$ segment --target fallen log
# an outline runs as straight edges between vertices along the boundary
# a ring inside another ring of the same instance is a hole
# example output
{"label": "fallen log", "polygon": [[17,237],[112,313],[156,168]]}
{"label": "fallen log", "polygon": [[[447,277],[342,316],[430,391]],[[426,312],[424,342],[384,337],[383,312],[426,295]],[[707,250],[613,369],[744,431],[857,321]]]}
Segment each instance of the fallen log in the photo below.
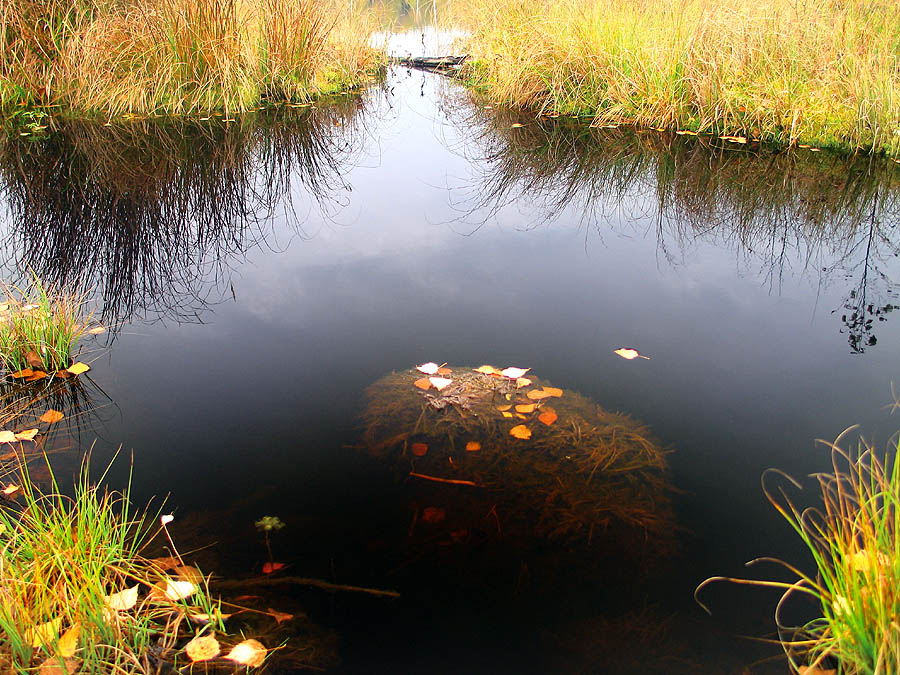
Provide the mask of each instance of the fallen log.
{"label": "fallen log", "polygon": [[408,67],[432,72],[445,73],[456,71],[468,58],[468,54],[459,56],[444,56],[434,57],[422,56],[398,57],[394,60],[397,64]]}

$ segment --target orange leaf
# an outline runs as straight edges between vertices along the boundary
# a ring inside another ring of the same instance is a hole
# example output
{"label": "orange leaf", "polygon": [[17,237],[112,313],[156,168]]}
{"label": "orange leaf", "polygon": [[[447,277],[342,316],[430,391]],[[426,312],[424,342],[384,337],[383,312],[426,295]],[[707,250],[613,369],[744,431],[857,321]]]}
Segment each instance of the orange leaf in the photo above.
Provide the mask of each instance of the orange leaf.
{"label": "orange leaf", "polygon": [[529,404],[520,404],[515,406],[515,410],[519,413],[525,414],[532,413],[535,409],[535,404],[531,403]]}
{"label": "orange leaf", "polygon": [[516,380],[516,384],[517,388],[527,387],[532,384],[532,380],[528,378],[521,377]]}
{"label": "orange leaf", "polygon": [[499,374],[501,371],[492,366],[488,365],[483,365],[473,371],[488,375]]}
{"label": "orange leaf", "polygon": [[558,418],[557,414],[551,410],[547,410],[538,416],[538,420],[548,426],[552,425]]}
{"label": "orange leaf", "polygon": [[274,618],[278,624],[283,622],[292,620],[295,616],[293,614],[281,612],[275,610],[271,608],[268,608],[268,614]]}
{"label": "orange leaf", "polygon": [[193,638],[185,647],[185,651],[190,659],[195,662],[208,660],[216,657],[220,652],[220,645],[213,635],[198,637]]}
{"label": "orange leaf", "polygon": [[510,430],[510,435],[516,438],[525,440],[526,439],[530,439],[532,434],[531,430],[527,426],[523,425],[517,425]]}
{"label": "orange leaf", "polygon": [[77,362],[71,366],[67,369],[70,373],[77,376],[81,374],[90,370],[90,366],[81,362]]}
{"label": "orange leaf", "polygon": [[511,409],[512,405],[504,405],[500,406],[497,406],[497,410],[501,411],[502,412],[507,411]]}
{"label": "orange leaf", "polygon": [[431,385],[429,378],[422,378],[414,381],[414,386],[423,390],[427,390],[430,389]]}
{"label": "orange leaf", "polygon": [[450,368],[442,367],[438,369],[437,374],[441,376],[446,376],[452,374],[452,370]]}
{"label": "orange leaf", "polygon": [[504,416],[502,417],[510,418],[514,417],[513,413],[505,411],[504,410],[501,414]]}
{"label": "orange leaf", "polygon": [[286,567],[285,563],[277,562],[267,562],[263,564],[262,569],[263,574],[271,574],[277,571]]}
{"label": "orange leaf", "polygon": [[66,370],[57,370],[54,375],[62,379],[66,379],[73,376],[72,375],[72,374]]}
{"label": "orange leaf", "polygon": [[27,382],[32,382],[43,379],[47,377],[47,373],[43,371],[39,370],[35,370],[32,375],[24,379]]}
{"label": "orange leaf", "polygon": [[16,372],[11,375],[11,377],[18,379],[22,378],[29,377],[35,373],[31,368],[27,368]]}
{"label": "orange leaf", "polygon": [[52,409],[48,409],[39,419],[43,422],[50,424],[56,423],[64,418],[64,414],[62,412]]}
{"label": "orange leaf", "polygon": [[467,452],[473,452],[481,450],[481,444],[476,441],[468,441],[465,448]]}
{"label": "orange leaf", "polygon": [[417,457],[421,457],[427,454],[428,449],[428,445],[424,443],[413,443],[411,447],[412,454]]}
{"label": "orange leaf", "polygon": [[10,431],[6,430],[0,430],[0,443],[12,443],[17,440],[14,433]]}
{"label": "orange leaf", "polygon": [[539,400],[551,397],[552,394],[545,390],[532,390],[527,393],[527,398],[534,400]]}
{"label": "orange leaf", "polygon": [[37,428],[33,428],[15,434],[15,439],[22,441],[33,441],[39,430]]}
{"label": "orange leaf", "polygon": [[547,393],[553,397],[562,397],[563,393],[563,390],[559,388],[549,387],[543,387],[543,391]]}

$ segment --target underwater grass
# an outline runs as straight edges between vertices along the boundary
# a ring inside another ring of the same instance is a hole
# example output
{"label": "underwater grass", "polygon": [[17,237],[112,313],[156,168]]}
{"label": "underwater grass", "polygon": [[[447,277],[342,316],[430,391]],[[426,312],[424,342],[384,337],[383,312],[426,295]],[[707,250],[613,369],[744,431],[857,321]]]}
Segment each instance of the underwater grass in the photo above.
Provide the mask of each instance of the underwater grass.
{"label": "underwater grass", "polygon": [[45,286],[37,277],[33,277],[29,286],[23,289],[13,286],[4,286],[5,302],[0,307],[0,357],[6,370],[12,372],[28,368],[39,368],[47,373],[55,373],[72,365],[72,353],[79,339],[87,329],[87,322],[91,316],[85,311],[85,296]]}
{"label": "underwater grass", "polygon": [[[51,470],[51,489],[47,492],[39,491],[29,479],[25,466],[20,466],[21,489],[17,501],[0,508],[0,654],[13,672],[24,672],[46,661],[67,669],[80,663],[81,672],[156,673],[160,663],[176,660],[171,655],[185,616],[177,610],[188,611],[186,602],[151,601],[152,594],[132,607],[110,596],[140,586],[155,588],[166,578],[159,566],[139,554],[151,536],[152,521],[146,512],[135,514],[131,509],[128,489],[121,493],[101,490],[90,482],[86,460],[71,497],[63,494]],[[197,583],[189,602],[211,617],[219,611],[203,583]]]}
{"label": "underwater grass", "polygon": [[[870,447],[863,443],[854,454],[838,447],[839,440],[831,445],[833,471],[816,475],[822,498],[822,507],[798,510],[779,487],[777,499],[767,488],[766,495],[801,538],[811,553],[816,567],[815,577],[779,560],[797,579],[793,582],[726,579],[734,582],[785,589],[776,609],[775,618],[782,644],[794,668],[837,666],[844,675],[874,675],[900,672],[900,508],[900,445],[895,445],[884,460],[879,459]],[[796,594],[812,596],[822,615],[800,627],[785,626],[781,619],[786,603]],[[709,583],[724,578],[718,577],[702,583],[697,592]]]}
{"label": "underwater grass", "polygon": [[222,112],[227,116],[272,103],[300,101],[362,85],[382,64],[380,55],[368,45],[368,17],[325,0],[0,0],[0,111],[10,120],[30,109],[59,110],[77,117],[95,116],[152,115],[179,116]]}
{"label": "underwater grass", "polygon": [[466,73],[470,83],[498,103],[550,113],[586,115],[599,125],[625,123],[649,127],[686,130],[787,144],[798,143],[852,150],[864,149],[898,155],[900,146],[900,14],[893,3],[850,0],[843,2],[713,0],[647,0],[635,3],[618,0],[481,0],[470,3],[454,3],[452,21],[473,31],[465,46],[474,58]]}

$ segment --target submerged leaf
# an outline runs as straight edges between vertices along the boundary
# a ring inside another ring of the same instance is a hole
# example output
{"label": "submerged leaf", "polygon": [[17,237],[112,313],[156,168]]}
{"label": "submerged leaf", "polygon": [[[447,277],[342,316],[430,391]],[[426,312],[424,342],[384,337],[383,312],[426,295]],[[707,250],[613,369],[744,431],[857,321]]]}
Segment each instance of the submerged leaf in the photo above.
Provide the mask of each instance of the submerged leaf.
{"label": "submerged leaf", "polygon": [[543,387],[543,391],[547,393],[553,397],[562,397],[563,393],[563,389],[552,387]]}
{"label": "submerged leaf", "polygon": [[32,382],[47,378],[48,374],[41,370],[35,370],[32,375],[24,379],[27,382]]}
{"label": "submerged leaf", "polygon": [[219,643],[213,635],[199,636],[192,639],[185,647],[185,651],[190,659],[195,662],[208,660],[216,657],[220,651]]}
{"label": "submerged leaf", "polygon": [[265,660],[266,650],[264,646],[256,640],[252,639],[248,639],[235,646],[231,650],[224,658],[231,660],[246,666],[255,667],[261,666]]}
{"label": "submerged leaf", "polygon": [[480,451],[482,446],[479,442],[475,441],[470,441],[466,443],[465,449],[467,452],[471,452]]}
{"label": "submerged leaf", "polygon": [[515,406],[515,410],[519,413],[525,414],[532,413],[535,409],[535,404],[531,403],[532,404],[520,404]]}
{"label": "submerged leaf", "polygon": [[557,413],[552,410],[548,409],[538,416],[538,420],[544,424],[548,426],[552,425],[558,418]]}
{"label": "submerged leaf", "polygon": [[427,454],[428,449],[428,445],[424,443],[419,442],[411,444],[411,451],[414,456],[421,457]]}
{"label": "submerged leaf", "polygon": [[452,370],[450,368],[442,367],[438,369],[437,374],[441,376],[447,376],[451,374],[452,374]]}
{"label": "submerged leaf", "polygon": [[53,409],[49,409],[39,418],[39,420],[48,424],[52,424],[58,422],[64,418],[64,414],[61,412]]}
{"label": "submerged leaf", "polygon": [[497,410],[503,412],[510,410],[512,407],[511,403],[507,405],[497,406]]}
{"label": "submerged leaf", "polygon": [[262,569],[262,574],[271,574],[277,571],[286,567],[285,563],[277,562],[267,562],[263,564]]}
{"label": "submerged leaf", "polygon": [[87,331],[90,334],[96,335],[105,333],[107,329],[103,326],[97,326],[93,328],[92,328]]}
{"label": "submerged leaf", "polygon": [[531,438],[532,432],[527,426],[523,425],[517,425],[510,430],[510,435],[516,438],[526,440]]}
{"label": "submerged leaf", "polygon": [[421,518],[422,522],[433,524],[441,523],[446,517],[446,510],[439,507],[427,507],[423,509]]}
{"label": "submerged leaf", "polygon": [[552,395],[549,391],[543,390],[532,390],[527,393],[527,398],[534,400],[540,400],[551,397]]}
{"label": "submerged leaf", "polygon": [[267,613],[275,619],[278,625],[283,622],[292,620],[294,618],[293,614],[278,611],[268,607]]}
{"label": "submerged leaf", "polygon": [[8,497],[12,495],[21,490],[20,486],[14,484],[10,484],[4,487],[0,491],[3,495]]}

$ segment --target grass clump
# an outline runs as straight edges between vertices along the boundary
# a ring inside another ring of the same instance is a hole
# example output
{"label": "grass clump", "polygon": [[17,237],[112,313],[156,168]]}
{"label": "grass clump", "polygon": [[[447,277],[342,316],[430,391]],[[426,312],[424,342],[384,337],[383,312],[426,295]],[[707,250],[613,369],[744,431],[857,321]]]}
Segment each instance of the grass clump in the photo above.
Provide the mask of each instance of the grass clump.
{"label": "grass clump", "polygon": [[273,102],[300,101],[362,84],[381,65],[377,52],[368,46],[367,17],[340,9],[334,0],[0,0],[0,110],[9,118],[28,108],[59,108],[77,116],[169,115],[176,116],[222,112],[227,116]]}
{"label": "grass clump", "polygon": [[[900,672],[900,478],[899,445],[882,461],[863,443],[857,453],[850,453],[833,444],[832,449],[833,471],[816,475],[823,502],[820,507],[800,510],[779,490],[780,500],[766,490],[768,498],[803,540],[812,555],[816,568],[815,575],[807,574],[788,564],[781,562],[797,579],[791,582],[727,579],[738,582],[785,589],[775,615],[781,642],[793,667],[800,672],[823,672],[836,667],[843,675],[871,675]],[[784,625],[782,615],[788,600],[797,593],[812,596],[821,615],[798,628]],[[721,577],[705,581],[700,588]]]}
{"label": "grass clump", "polygon": [[499,103],[555,114],[589,115],[599,125],[623,123],[760,139],[778,143],[798,143],[900,154],[900,15],[892,3],[851,0],[844,2],[792,2],[788,0],[648,0],[636,3],[620,0],[481,0],[456,8],[455,21],[473,30],[467,46],[475,61],[468,71],[469,81]]}
{"label": "grass clump", "polygon": [[202,578],[193,568],[177,567],[178,574],[196,573],[189,588],[181,586],[178,596],[168,592],[175,577],[168,578],[161,563],[141,557],[141,551],[151,537],[152,522],[145,513],[133,514],[128,494],[103,491],[90,483],[86,462],[70,497],[62,494],[53,473],[50,491],[41,493],[29,480],[24,467],[18,501],[0,509],[0,658],[4,663],[4,672],[26,672],[41,664],[71,671],[80,666],[80,672],[148,673],[161,671],[187,659],[176,651],[183,633],[194,634],[185,616],[193,613],[220,616]]}
{"label": "grass clump", "polygon": [[29,286],[23,289],[13,286],[4,286],[5,298],[0,307],[0,357],[6,370],[11,373],[27,368],[38,369],[50,375],[72,365],[72,353],[79,339],[87,329],[87,322],[90,317],[85,315],[85,296],[59,290],[45,285],[35,276]]}

